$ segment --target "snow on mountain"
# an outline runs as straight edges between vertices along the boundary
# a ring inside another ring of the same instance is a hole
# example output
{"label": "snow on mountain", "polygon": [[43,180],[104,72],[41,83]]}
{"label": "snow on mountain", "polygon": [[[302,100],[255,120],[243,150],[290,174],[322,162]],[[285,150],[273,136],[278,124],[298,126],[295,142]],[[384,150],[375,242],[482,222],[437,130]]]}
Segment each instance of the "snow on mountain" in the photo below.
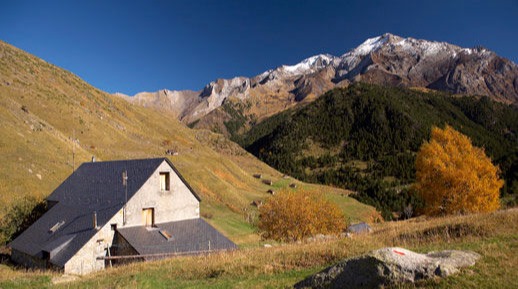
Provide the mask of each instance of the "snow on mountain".
{"label": "snow on mountain", "polygon": [[387,33],[380,36],[368,39],[357,47],[344,54],[340,58],[343,60],[359,57],[364,57],[372,53],[377,52],[381,49],[389,49],[387,50],[399,49],[415,55],[434,55],[438,53],[446,52],[452,54],[454,54],[461,49],[460,47],[443,42],[437,42],[424,40],[420,40],[412,38],[403,38],[399,36]]}
{"label": "snow on mountain", "polygon": [[[518,66],[510,61],[497,56],[494,52],[481,48],[464,48],[443,42],[438,42],[402,37],[388,33],[366,40],[357,47],[338,57],[327,54],[314,55],[294,65],[284,65],[264,72],[252,78],[238,77],[231,79],[219,79],[208,84],[200,91],[165,91],[135,96],[134,102],[147,106],[169,107],[185,122],[195,121],[221,106],[227,98],[246,100],[253,96],[260,97],[254,101],[260,106],[278,102],[277,109],[284,108],[304,99],[309,95],[317,96],[331,88],[359,81],[392,86],[417,86],[457,93],[488,95],[498,100],[511,103],[518,103]],[[270,109],[265,110],[269,114],[276,113]]]}
{"label": "snow on mountain", "polygon": [[319,54],[321,55],[316,55],[308,58],[297,64],[289,66],[285,65],[281,66],[284,71],[289,73],[295,75],[305,74],[309,72],[314,72],[325,67],[329,65],[333,62],[336,57],[328,54]]}
{"label": "snow on mountain", "polygon": [[389,34],[384,34],[384,35],[368,39],[360,45],[351,51],[342,56],[342,57],[347,56],[348,53],[353,55],[357,55],[361,56],[369,54],[379,49],[380,48],[389,41]]}

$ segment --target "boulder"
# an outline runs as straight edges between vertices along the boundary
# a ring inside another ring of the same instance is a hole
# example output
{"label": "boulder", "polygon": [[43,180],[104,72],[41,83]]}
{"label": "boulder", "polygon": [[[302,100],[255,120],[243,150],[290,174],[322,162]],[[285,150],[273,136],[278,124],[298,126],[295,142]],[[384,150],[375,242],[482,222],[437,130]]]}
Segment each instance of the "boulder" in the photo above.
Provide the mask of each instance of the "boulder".
{"label": "boulder", "polygon": [[372,232],[372,228],[366,223],[364,222],[362,222],[357,224],[351,225],[347,228],[347,232],[352,233],[358,234],[365,233],[370,233]]}
{"label": "boulder", "polygon": [[431,252],[427,254],[420,254],[401,248],[393,247],[373,251],[362,256],[344,260],[309,277],[294,285],[295,288],[379,288],[384,286],[393,285],[405,282],[414,282],[418,280],[430,278],[437,276],[444,277],[457,272],[460,268],[474,265],[476,261],[480,258],[479,254],[469,251],[460,251],[452,250],[437,252]]}
{"label": "boulder", "polygon": [[272,186],[273,185],[273,181],[271,180],[266,179],[262,180],[263,183],[267,185]]}

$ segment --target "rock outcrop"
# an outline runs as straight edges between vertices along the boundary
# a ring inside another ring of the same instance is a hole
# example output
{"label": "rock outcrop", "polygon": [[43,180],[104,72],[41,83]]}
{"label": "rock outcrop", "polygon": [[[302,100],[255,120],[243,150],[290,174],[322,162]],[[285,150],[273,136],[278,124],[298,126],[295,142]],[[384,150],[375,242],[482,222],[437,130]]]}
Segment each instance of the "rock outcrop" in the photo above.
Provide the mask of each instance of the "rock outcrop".
{"label": "rock outcrop", "polygon": [[392,247],[377,250],[356,258],[347,259],[318,273],[317,273],[294,285],[295,288],[378,288],[389,285],[393,285],[405,282],[414,282],[418,280],[436,277],[446,277],[459,271],[460,268],[474,265],[476,261],[480,258],[479,254],[469,251],[460,251],[452,250],[422,254],[416,253],[402,248]]}

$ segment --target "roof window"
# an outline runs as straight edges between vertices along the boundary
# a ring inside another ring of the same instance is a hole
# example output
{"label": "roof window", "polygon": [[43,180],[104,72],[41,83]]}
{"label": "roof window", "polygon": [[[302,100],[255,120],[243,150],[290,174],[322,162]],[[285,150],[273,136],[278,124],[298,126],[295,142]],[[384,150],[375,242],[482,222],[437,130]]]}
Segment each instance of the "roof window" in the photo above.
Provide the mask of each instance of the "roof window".
{"label": "roof window", "polygon": [[62,221],[58,222],[53,226],[49,229],[49,233],[53,233],[57,231],[58,229],[64,225],[65,221]]}
{"label": "roof window", "polygon": [[166,230],[163,229],[159,231],[161,235],[169,241],[170,240],[173,238],[171,234]]}

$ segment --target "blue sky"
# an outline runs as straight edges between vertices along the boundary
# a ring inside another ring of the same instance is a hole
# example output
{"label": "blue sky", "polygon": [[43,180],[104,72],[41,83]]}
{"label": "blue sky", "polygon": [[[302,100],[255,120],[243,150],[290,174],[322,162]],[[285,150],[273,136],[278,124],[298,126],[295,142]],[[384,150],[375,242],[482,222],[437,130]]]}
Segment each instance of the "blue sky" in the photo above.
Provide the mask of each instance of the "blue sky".
{"label": "blue sky", "polygon": [[230,78],[236,76],[254,76],[268,69],[285,64],[294,64],[310,56],[321,53],[340,55],[362,43],[365,39],[389,32],[400,36],[448,42],[465,47],[484,46],[513,61],[518,62],[518,0],[486,1],[396,1],[272,1],[268,0],[248,1],[157,1],[153,0],[145,1],[46,1],[0,0],[0,39],[78,75],[91,84],[107,92],[121,92],[132,95],[141,91],[154,91],[165,88],[173,90],[187,89],[198,90],[215,78]]}

